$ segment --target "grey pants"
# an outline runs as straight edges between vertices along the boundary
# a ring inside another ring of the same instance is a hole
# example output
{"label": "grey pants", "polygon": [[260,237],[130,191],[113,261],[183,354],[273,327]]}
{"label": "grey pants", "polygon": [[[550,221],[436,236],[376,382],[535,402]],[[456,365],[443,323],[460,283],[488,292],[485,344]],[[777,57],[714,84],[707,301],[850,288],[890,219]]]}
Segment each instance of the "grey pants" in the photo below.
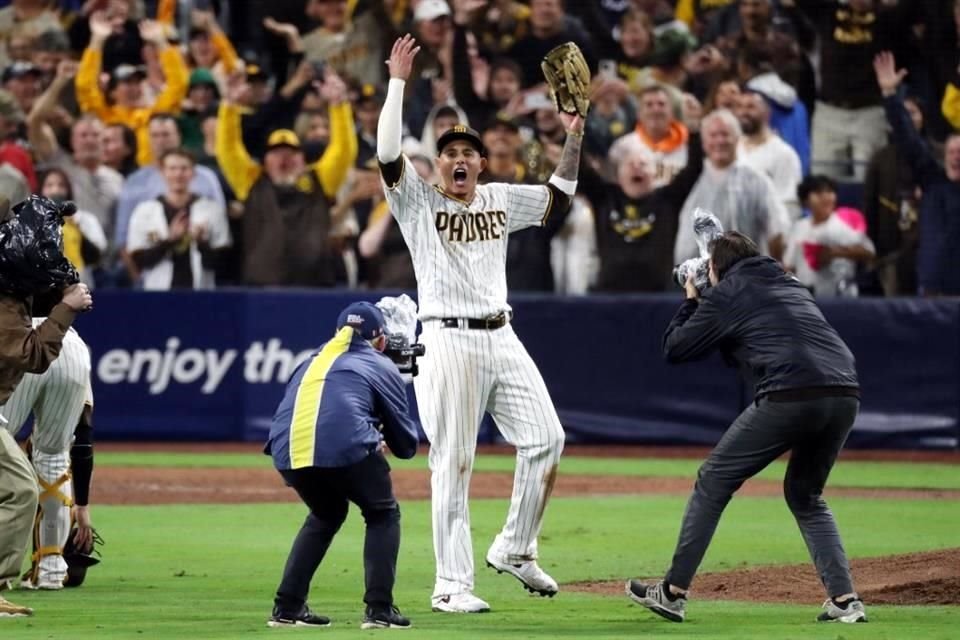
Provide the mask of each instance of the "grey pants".
{"label": "grey pants", "polygon": [[816,568],[829,596],[838,596],[854,591],[848,563],[834,517],[821,495],[831,469],[851,429],[859,407],[859,401],[852,397],[830,397],[796,402],[773,402],[763,399],[747,408],[734,422],[700,468],[695,486],[686,508],[676,549],[666,580],[672,585],[685,589],[689,587],[713,536],[722,513],[732,496],[746,480],[755,475],[788,450],[791,454],[784,479],[784,497],[797,522]]}
{"label": "grey pants", "polygon": [[33,527],[38,501],[38,483],[34,470],[27,457],[4,426],[0,423],[0,591],[12,587],[11,583],[20,576],[23,560]]}

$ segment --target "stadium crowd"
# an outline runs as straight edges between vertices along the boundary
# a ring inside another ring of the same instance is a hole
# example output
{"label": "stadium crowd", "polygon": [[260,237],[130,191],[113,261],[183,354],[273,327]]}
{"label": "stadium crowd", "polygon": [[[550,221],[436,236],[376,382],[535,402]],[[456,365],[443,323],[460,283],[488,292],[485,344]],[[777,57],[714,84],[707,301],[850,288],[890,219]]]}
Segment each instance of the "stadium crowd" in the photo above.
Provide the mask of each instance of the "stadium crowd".
{"label": "stadium crowd", "polygon": [[422,47],[404,99],[405,151],[424,180],[435,180],[436,138],[459,122],[481,131],[488,163],[481,181],[544,182],[553,170],[566,135],[539,68],[543,55],[571,39],[581,47],[593,73],[592,108],[587,121],[579,193],[568,213],[510,237],[507,270],[510,290],[566,293],[663,291],[670,287],[673,266],[697,253],[690,222],[697,206],[712,210],[726,227],[746,233],[818,295],[960,295],[960,133],[960,0],[236,0],[10,0],[0,11],[0,191],[16,203],[31,192],[76,202],[81,210],[64,224],[65,252],[91,287],[129,287],[155,290],[233,286],[414,289],[415,279],[407,248],[382,192],[375,151],[377,125],[387,79],[384,61],[396,36],[412,32]]}

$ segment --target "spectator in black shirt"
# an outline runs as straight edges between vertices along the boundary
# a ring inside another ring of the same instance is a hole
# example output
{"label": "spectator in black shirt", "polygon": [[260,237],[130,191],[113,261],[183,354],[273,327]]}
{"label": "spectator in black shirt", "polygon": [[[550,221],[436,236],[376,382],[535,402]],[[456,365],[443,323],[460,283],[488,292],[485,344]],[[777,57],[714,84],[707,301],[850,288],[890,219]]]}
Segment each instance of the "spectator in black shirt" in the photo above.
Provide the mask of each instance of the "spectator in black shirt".
{"label": "spectator in black shirt", "polygon": [[588,167],[581,167],[578,191],[589,199],[593,207],[600,268],[595,290],[600,292],[663,291],[668,287],[673,265],[673,249],[681,207],[702,172],[703,150],[697,133],[690,138],[688,163],[667,186],[654,189],[655,160],[650,152],[635,147],[618,166],[616,184],[607,183]]}
{"label": "spectator in black shirt", "polygon": [[885,49],[902,52],[907,42],[912,15],[916,2],[901,2],[894,4],[877,0],[850,0],[844,3],[834,0],[783,0],[785,6],[795,6],[814,22],[820,37],[819,72],[821,83],[812,123],[812,171],[837,179],[863,180],[868,162],[885,142],[886,123],[880,94],[870,70],[874,56]]}
{"label": "spectator in black shirt", "polygon": [[521,64],[525,86],[529,87],[541,83],[543,76],[540,65],[543,58],[552,48],[569,41],[577,42],[592,72],[596,72],[596,59],[590,37],[579,21],[566,15],[562,0],[531,0],[530,7],[531,11],[530,20],[531,34],[519,41],[508,51],[508,56]]}

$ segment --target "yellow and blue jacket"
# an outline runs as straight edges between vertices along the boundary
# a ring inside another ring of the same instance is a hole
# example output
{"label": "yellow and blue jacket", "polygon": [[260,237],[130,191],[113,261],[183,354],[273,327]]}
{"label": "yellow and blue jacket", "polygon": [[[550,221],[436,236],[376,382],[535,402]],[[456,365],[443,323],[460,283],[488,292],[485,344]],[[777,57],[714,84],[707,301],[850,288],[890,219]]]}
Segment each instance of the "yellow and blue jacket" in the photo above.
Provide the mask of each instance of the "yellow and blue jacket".
{"label": "yellow and blue jacket", "polygon": [[336,468],[355,464],[378,449],[382,436],[395,456],[405,459],[415,456],[418,443],[418,429],[409,412],[405,384],[395,363],[372,347],[350,327],[346,326],[294,371],[273,419],[265,452],[271,456],[278,471],[309,467]]}

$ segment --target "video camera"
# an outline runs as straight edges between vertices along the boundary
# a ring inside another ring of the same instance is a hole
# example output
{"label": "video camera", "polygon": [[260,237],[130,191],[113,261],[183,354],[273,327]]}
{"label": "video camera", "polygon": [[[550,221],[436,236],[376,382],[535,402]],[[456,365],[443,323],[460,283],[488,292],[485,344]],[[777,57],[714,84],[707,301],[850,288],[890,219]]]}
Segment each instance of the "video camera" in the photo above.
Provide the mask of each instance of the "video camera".
{"label": "video camera", "polygon": [[386,355],[395,363],[402,374],[409,374],[414,377],[418,375],[419,371],[416,359],[425,355],[425,345],[418,343],[410,344],[409,338],[404,333],[395,333],[387,336],[387,344],[384,350],[384,354]]}

